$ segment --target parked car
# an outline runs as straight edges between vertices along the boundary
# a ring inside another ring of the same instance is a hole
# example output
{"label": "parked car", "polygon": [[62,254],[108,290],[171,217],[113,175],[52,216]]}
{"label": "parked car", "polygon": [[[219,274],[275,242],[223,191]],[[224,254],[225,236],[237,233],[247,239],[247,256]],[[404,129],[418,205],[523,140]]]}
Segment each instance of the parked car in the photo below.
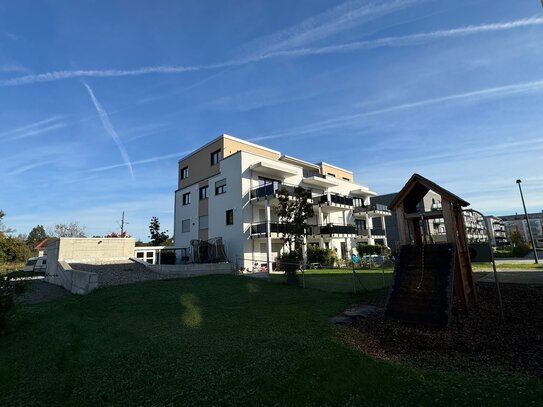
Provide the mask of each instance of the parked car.
{"label": "parked car", "polygon": [[23,270],[27,272],[45,272],[46,268],[47,256],[42,256],[38,257],[32,257],[28,259]]}

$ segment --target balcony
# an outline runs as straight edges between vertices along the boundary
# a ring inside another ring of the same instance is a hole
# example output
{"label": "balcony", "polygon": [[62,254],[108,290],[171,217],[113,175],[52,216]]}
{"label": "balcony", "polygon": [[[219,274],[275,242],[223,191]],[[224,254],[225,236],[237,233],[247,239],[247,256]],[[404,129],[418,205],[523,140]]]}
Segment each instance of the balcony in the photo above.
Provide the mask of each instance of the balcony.
{"label": "balcony", "polygon": [[293,194],[295,187],[291,185],[283,184],[270,183],[256,187],[250,190],[250,195],[251,199],[263,200],[265,199],[272,198],[276,197],[277,190],[284,188],[290,193],[288,194]]}
{"label": "balcony", "polygon": [[383,229],[371,229],[371,236],[374,237],[378,237],[376,236],[382,237],[380,236],[385,237],[386,235],[386,231]]}
{"label": "balcony", "polygon": [[353,199],[348,197],[343,196],[334,194],[330,194],[330,196],[326,195],[318,196],[313,198],[314,205],[327,206],[336,208],[341,209],[350,209],[353,205]]}
{"label": "balcony", "polygon": [[250,170],[254,172],[267,177],[278,178],[282,179],[298,174],[298,170],[294,167],[290,165],[278,162],[272,161],[262,161],[250,166]]}
{"label": "balcony", "polygon": [[323,190],[331,187],[339,185],[338,181],[332,178],[328,178],[324,175],[313,172],[305,172],[304,174],[303,183],[307,184],[313,187],[316,187]]}
{"label": "balcony", "polygon": [[320,235],[356,235],[356,230],[355,226],[349,225],[340,225],[328,224],[328,225],[320,227]]}
{"label": "balcony", "polygon": [[356,215],[366,214],[371,215],[387,216],[391,215],[391,213],[387,206],[382,204],[372,204],[368,206],[358,206],[353,209],[353,214]]}

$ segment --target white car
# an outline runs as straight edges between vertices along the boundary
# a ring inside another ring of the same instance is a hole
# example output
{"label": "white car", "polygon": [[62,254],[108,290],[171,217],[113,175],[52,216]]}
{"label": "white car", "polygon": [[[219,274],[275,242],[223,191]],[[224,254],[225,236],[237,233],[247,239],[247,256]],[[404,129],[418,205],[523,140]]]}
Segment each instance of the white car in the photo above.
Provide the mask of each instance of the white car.
{"label": "white car", "polygon": [[28,259],[23,270],[27,272],[45,272],[46,268],[47,256],[42,256],[38,257],[32,257]]}

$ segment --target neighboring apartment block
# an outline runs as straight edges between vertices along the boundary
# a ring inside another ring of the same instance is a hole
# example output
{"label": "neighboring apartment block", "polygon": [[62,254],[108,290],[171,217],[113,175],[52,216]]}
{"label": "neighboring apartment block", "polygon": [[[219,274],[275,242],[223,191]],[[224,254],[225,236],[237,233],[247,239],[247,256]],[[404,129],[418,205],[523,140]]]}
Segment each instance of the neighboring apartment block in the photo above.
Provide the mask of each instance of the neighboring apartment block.
{"label": "neighboring apartment block", "polygon": [[[358,242],[372,244],[381,243],[386,245],[385,217],[391,214],[383,205],[370,205],[369,197],[376,195],[368,187],[354,182],[352,172],[326,163],[313,164],[249,142],[226,135],[222,135],[179,161],[179,182],[175,197],[174,237],[176,247],[187,247],[185,256],[191,258],[191,241],[196,239],[205,240],[222,236],[229,261],[243,267],[250,268],[256,263],[270,265],[284,249],[281,237],[281,226],[274,209],[278,202],[275,192],[280,188],[292,189],[298,185],[311,191],[315,215],[309,222],[310,228],[307,244],[335,250],[341,258],[347,259]],[[382,227],[374,228],[374,221],[377,217]]]}
{"label": "neighboring apartment block", "polygon": [[491,244],[496,247],[501,247],[510,245],[510,240],[509,240],[505,224],[501,218],[494,216],[486,216],[485,219],[487,228],[490,233],[492,239]]}
{"label": "neighboring apartment block", "polygon": [[[530,242],[530,238],[526,219],[524,214],[517,214],[513,215],[500,216],[510,237],[511,231],[518,231],[526,242]],[[543,211],[528,214],[531,229],[536,246],[543,247]]]}

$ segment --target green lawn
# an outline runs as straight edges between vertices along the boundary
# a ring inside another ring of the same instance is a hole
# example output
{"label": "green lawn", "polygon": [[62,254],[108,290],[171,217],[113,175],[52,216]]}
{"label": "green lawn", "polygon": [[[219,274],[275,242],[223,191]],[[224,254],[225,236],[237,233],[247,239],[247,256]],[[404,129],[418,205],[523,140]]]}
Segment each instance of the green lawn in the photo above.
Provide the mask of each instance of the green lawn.
{"label": "green lawn", "polygon": [[9,335],[0,339],[0,405],[169,405],[441,405],[530,405],[543,397],[543,383],[535,379],[493,372],[476,374],[426,370],[372,360],[346,347],[337,340],[335,329],[327,320],[360,299],[360,295],[296,288],[246,277],[208,276],[199,278],[152,282],[100,289],[87,296],[74,296],[42,304],[19,306]]}
{"label": "green lawn", "polygon": [[[543,264],[539,263],[539,264],[530,263],[526,264],[522,263],[521,264],[517,263],[497,263],[496,266],[497,270],[526,270],[543,271]],[[478,270],[492,271],[493,269],[491,263],[472,263],[473,270]]]}
{"label": "green lawn", "polygon": [[[390,286],[392,279],[392,269],[385,269],[384,276],[381,270],[366,270],[356,269],[356,275],[353,275],[352,269],[309,269],[304,271],[305,277],[305,287],[320,290],[335,292],[354,292],[356,286],[357,292],[362,291],[381,289]],[[271,275],[271,282],[284,282],[286,278],[282,275]],[[299,272],[300,280],[302,281],[302,274]]]}

